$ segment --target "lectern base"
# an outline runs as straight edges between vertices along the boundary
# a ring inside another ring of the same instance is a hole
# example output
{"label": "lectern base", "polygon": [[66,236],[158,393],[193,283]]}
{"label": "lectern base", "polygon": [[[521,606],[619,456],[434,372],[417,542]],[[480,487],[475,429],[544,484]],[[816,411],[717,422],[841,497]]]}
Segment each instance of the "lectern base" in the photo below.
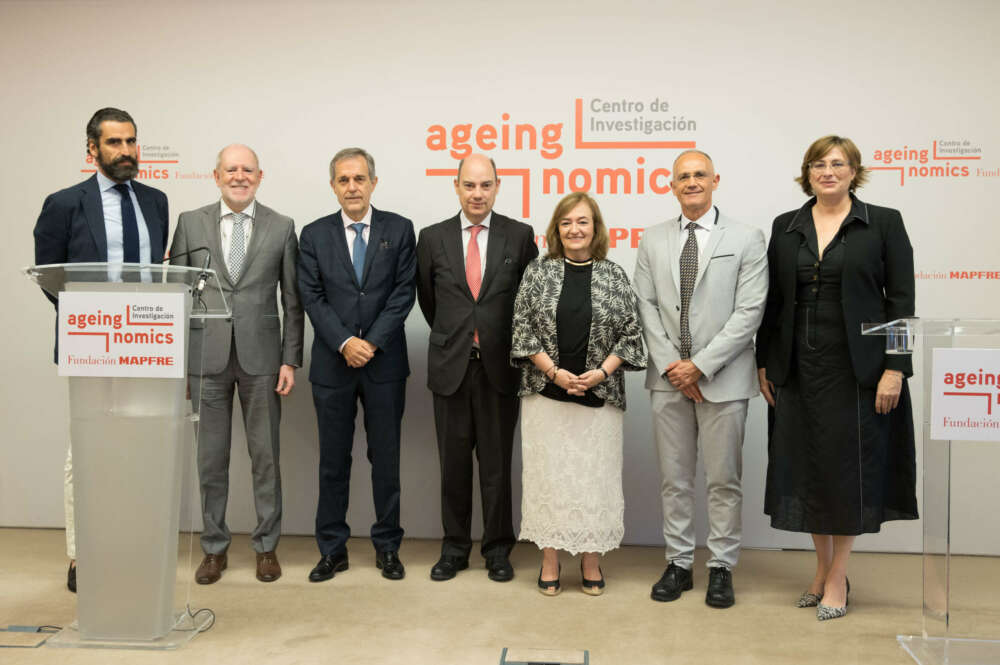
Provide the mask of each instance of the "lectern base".
{"label": "lectern base", "polygon": [[989,665],[1000,663],[1000,640],[944,638],[925,638],[921,636],[898,635],[897,639],[902,648],[908,652],[919,665]]}
{"label": "lectern base", "polygon": [[64,648],[127,649],[132,650],[171,650],[180,648],[189,642],[198,634],[208,629],[214,620],[213,615],[208,612],[198,613],[198,617],[193,617],[185,611],[176,615],[173,629],[163,637],[152,640],[85,639],[81,635],[76,621],[44,642],[47,647]]}
{"label": "lectern base", "polygon": [[585,650],[560,650],[504,648],[501,655],[500,665],[589,665],[589,652]]}

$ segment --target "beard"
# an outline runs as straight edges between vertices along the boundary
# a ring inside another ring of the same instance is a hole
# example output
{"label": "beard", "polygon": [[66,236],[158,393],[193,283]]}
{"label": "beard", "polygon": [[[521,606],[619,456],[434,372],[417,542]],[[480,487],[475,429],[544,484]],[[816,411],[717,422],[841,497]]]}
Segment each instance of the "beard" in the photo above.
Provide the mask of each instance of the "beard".
{"label": "beard", "polygon": [[123,155],[111,161],[106,161],[99,150],[96,161],[105,174],[110,178],[118,182],[124,182],[133,178],[138,172],[137,161],[130,157]]}

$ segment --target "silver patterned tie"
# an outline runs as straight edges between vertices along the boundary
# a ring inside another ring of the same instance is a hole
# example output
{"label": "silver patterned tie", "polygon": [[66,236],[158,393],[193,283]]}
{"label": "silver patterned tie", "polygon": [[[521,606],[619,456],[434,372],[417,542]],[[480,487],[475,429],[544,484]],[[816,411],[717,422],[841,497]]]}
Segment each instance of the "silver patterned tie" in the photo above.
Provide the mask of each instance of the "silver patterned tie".
{"label": "silver patterned tie", "polygon": [[680,285],[681,304],[680,331],[681,359],[687,359],[691,357],[692,341],[689,319],[689,308],[698,269],[698,246],[695,231],[695,225],[692,221],[688,226],[688,235],[680,256]]}
{"label": "silver patterned tie", "polygon": [[245,223],[248,216],[242,213],[232,213],[233,227],[229,253],[228,266],[229,274],[232,282],[236,282],[240,275],[246,255],[246,236]]}

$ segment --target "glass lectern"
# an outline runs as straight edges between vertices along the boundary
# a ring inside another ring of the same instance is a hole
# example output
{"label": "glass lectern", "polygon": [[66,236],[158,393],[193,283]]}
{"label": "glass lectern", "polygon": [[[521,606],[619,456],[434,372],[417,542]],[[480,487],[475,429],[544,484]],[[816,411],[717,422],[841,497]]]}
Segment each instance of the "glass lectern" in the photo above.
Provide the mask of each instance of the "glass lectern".
{"label": "glass lectern", "polygon": [[[107,376],[69,376],[78,574],[78,620],[47,641],[48,646],[163,649],[178,648],[203,629],[211,617],[196,618],[187,611],[176,611],[175,598],[182,476],[193,445],[197,415],[190,412],[185,369],[200,366],[200,358],[188,359],[190,318],[228,317],[230,312],[212,270],[164,265],[76,263],[30,267],[24,272],[54,300],[69,302],[68,294],[95,294],[93,302],[131,302],[127,326],[120,319],[104,332],[74,332],[70,334],[95,336],[82,343],[95,354],[85,356],[89,364],[114,364],[121,358],[149,359],[154,356],[115,355],[115,340],[146,335],[163,339],[162,330],[178,333],[184,339],[183,354],[172,378],[143,376],[134,368],[108,370]],[[177,305],[178,315],[171,323],[156,322],[154,315],[135,321],[147,308],[143,304],[164,295]],[[106,307],[92,321],[114,318]],[[66,305],[60,315],[70,316]]]}
{"label": "glass lectern", "polygon": [[[1000,366],[984,366],[983,359],[1000,358],[1000,320],[943,320],[901,319],[887,323],[863,325],[863,334],[886,336],[886,352],[913,354],[915,373],[922,395],[922,415],[914,430],[923,453],[923,567],[922,635],[898,635],[899,644],[921,665],[983,665],[1000,662],[1000,557],[997,548],[1000,506],[990,499],[996,488],[994,464],[1000,457],[997,445],[1000,436],[1000,402]],[[969,371],[946,372],[956,360],[969,359]],[[972,426],[962,434],[943,434],[944,425]],[[962,414],[953,418],[946,409],[958,408]]]}

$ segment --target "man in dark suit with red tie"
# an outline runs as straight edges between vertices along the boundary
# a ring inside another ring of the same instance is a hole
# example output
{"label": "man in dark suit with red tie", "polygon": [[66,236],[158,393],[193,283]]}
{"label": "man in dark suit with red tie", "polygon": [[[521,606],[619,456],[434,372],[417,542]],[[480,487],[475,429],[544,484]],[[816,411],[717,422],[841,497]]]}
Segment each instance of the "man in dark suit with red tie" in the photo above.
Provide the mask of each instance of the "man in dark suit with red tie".
{"label": "man in dark suit with red tie", "polygon": [[[168,235],[168,203],[165,193],[134,180],[139,173],[136,124],[128,112],[115,108],[102,108],[93,114],[86,128],[87,150],[97,167],[95,175],[80,183],[54,193],[46,198],[34,229],[36,265],[91,262],[126,263],[158,263],[163,259]],[[74,502],[73,497],[72,450],[70,446],[65,467],[65,498],[67,551],[70,561],[67,587],[76,592]],[[56,305],[55,297],[45,294]]]}
{"label": "man in dark suit with red tie", "polygon": [[484,524],[481,548],[490,580],[505,582],[514,578],[508,555],[516,541],[512,525],[511,464],[514,431],[519,409],[517,390],[519,372],[510,365],[511,327],[514,301],[523,271],[538,254],[532,227],[492,211],[499,185],[494,161],[484,155],[472,155],[461,161],[454,184],[461,206],[460,214],[422,230],[417,244],[419,305],[431,329],[428,352],[428,387],[432,390],[441,470],[442,518],[444,533],[441,558],[431,570],[431,579],[441,581],[454,578],[457,572],[468,567],[471,539],[473,451],[478,459]]}
{"label": "man in dark suit with red tie", "polygon": [[301,302],[315,330],[310,375],[320,437],[319,494],[315,530],[321,559],[309,574],[310,581],[321,582],[348,568],[346,542],[351,532],[346,521],[354,427],[358,399],[362,402],[377,522],[370,528],[378,566],[386,579],[399,580],[406,574],[398,552],[403,533],[400,523],[400,439],[406,379],[409,373],[404,323],[414,303],[415,237],[411,221],[398,215],[372,208],[369,201],[377,182],[373,157],[358,147],[340,150],[330,163],[331,184],[342,210],[307,225],[301,233],[298,278]]}

